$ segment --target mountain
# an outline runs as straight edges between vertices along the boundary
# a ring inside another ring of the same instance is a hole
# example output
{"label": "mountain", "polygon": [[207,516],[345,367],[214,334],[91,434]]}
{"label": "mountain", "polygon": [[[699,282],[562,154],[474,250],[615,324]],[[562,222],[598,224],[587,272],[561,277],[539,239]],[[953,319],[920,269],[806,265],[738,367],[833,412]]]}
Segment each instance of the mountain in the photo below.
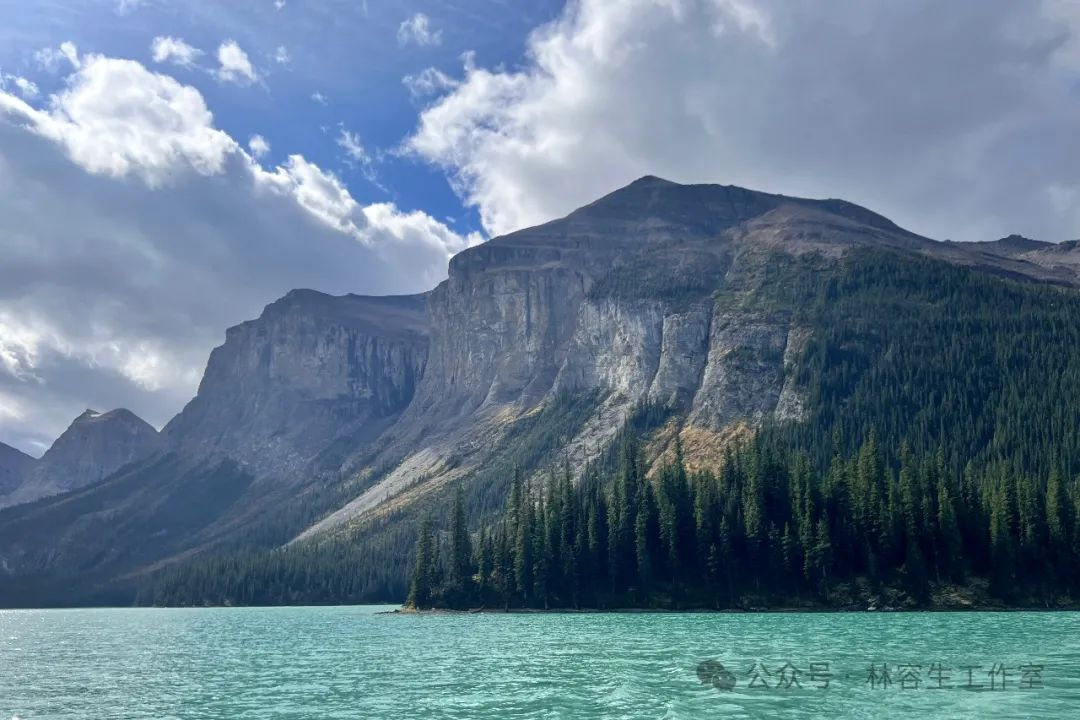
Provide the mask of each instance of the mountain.
{"label": "mountain", "polygon": [[228,457],[250,467],[255,474],[291,481],[303,472],[307,463],[335,444],[358,449],[378,437],[410,403],[426,365],[429,334],[424,295],[393,297],[331,296],[308,290],[296,290],[268,306],[259,319],[228,329],[225,344],[213,351],[196,397],[162,431],[169,447],[188,457]]}
{"label": "mountain", "polygon": [[1080,240],[1053,243],[1028,239],[1018,235],[1012,235],[998,240],[984,243],[974,243],[968,248],[983,253],[990,258],[1000,257],[1004,256],[1027,265],[1031,268],[1037,267],[1050,273],[1059,278],[1068,278],[1069,284],[1076,284],[1080,279]]}
{"label": "mountain", "polygon": [[[342,458],[370,444],[396,419],[411,400],[426,363],[428,335],[424,296],[392,297],[332,296],[300,289],[269,305],[258,319],[228,329],[225,343],[212,352],[196,397],[163,429],[156,454],[95,485],[50,501],[15,507],[0,516],[0,566],[27,568],[32,575],[43,569],[90,582],[165,558],[237,541],[259,545],[285,542],[335,499],[335,491],[325,485],[339,480]],[[68,446],[69,429],[43,459]],[[54,555],[57,544],[67,549],[60,558]],[[98,522],[107,507],[109,523]],[[72,428],[87,422],[85,414]]]}
{"label": "mountain", "polygon": [[[970,244],[937,242],[906,231],[878,214],[844,201],[791,198],[722,185],[682,185],[647,176],[558,220],[490,240],[451,259],[448,279],[424,295],[397,298],[337,297],[299,290],[268,306],[259,318],[231,329],[211,356],[196,398],[162,431],[160,452],[76,492],[0,512],[0,602],[43,602],[74,587],[86,598],[123,598],[165,577],[169,598],[200,602],[193,587],[221,600],[241,600],[191,578],[228,577],[250,590],[276,582],[273,600],[318,602],[402,597],[415,537],[424,515],[443,516],[458,485],[474,529],[502,515],[516,470],[538,482],[553,466],[567,465],[576,483],[592,469],[611,470],[615,450],[630,429],[640,434],[650,468],[680,451],[690,471],[719,467],[732,447],[766,432],[826,467],[836,445],[851,454],[874,432],[894,463],[903,441],[921,453],[947,444],[951,461],[984,467],[1008,457],[1043,473],[1053,446],[1065,470],[1080,472],[1080,423],[1054,401],[1080,391],[1080,377],[1068,363],[1080,320],[1070,250],[1027,241]],[[230,570],[209,572],[203,563],[221,563]],[[1039,420],[1015,427],[1019,415]]]}
{"label": "mountain", "polygon": [[0,443],[0,497],[4,496],[16,487],[22,480],[23,475],[33,466],[35,459],[8,445]]}
{"label": "mountain", "polygon": [[96,483],[125,465],[154,453],[160,446],[158,432],[150,425],[125,408],[102,413],[88,409],[75,419],[39,460],[24,468],[20,482],[0,498],[0,507],[28,502],[41,498],[62,493]]}

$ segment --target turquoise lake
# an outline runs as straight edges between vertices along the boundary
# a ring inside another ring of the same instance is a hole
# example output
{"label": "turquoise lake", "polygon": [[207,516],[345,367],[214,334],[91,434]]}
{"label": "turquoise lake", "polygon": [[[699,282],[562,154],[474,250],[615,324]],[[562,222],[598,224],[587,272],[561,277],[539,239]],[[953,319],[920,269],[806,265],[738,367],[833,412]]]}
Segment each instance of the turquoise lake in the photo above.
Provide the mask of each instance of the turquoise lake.
{"label": "turquoise lake", "polygon": [[1080,718],[1080,613],[590,614],[380,615],[377,607],[325,608],[20,610],[0,612],[0,720],[50,718],[105,719],[421,718],[474,719],[547,718]]}

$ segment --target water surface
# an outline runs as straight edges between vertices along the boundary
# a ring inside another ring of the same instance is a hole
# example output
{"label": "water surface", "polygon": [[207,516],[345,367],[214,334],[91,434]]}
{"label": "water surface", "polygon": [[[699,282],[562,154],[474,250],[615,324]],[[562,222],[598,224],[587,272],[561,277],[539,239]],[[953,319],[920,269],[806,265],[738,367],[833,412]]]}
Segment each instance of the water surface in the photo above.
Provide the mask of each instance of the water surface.
{"label": "water surface", "polygon": [[[123,609],[0,612],[0,719],[250,719],[547,718],[1080,718],[1080,613],[740,614],[503,614],[420,616],[375,614],[386,608],[342,607],[335,608]],[[723,665],[728,676],[707,665],[703,684],[697,668],[709,659]]]}

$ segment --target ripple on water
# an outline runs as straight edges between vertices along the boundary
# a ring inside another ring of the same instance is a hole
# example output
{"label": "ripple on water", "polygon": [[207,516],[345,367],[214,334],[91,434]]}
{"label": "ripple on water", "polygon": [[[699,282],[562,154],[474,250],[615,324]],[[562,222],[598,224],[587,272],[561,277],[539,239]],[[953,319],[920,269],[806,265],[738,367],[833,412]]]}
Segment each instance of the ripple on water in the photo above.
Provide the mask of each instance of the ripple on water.
{"label": "ripple on water", "polygon": [[[1071,717],[1080,693],[1080,613],[750,614],[505,615],[385,616],[364,608],[276,608],[270,609],[18,611],[0,613],[0,718],[99,718],[244,720],[248,718],[436,718],[477,720],[519,718],[913,718]],[[1044,689],[1019,690],[1014,674],[1006,691],[933,690],[868,687],[865,677],[869,664],[940,664],[953,669],[979,664],[983,673],[996,662],[1044,664]],[[774,674],[769,688],[749,687],[749,669],[761,664],[774,673],[787,661],[805,673],[810,662],[827,662],[832,676],[827,690],[804,681],[801,688],[780,689]],[[696,669],[703,660],[720,661],[736,678],[735,690],[724,691],[700,682]]]}

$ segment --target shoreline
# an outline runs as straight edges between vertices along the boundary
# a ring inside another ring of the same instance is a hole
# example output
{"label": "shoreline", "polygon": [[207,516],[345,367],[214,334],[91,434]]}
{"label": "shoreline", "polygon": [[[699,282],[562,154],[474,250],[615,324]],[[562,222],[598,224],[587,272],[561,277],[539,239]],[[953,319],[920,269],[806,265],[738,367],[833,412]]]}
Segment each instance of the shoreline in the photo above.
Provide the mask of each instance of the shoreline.
{"label": "shoreline", "polygon": [[1080,604],[1067,604],[1051,606],[981,604],[967,605],[931,605],[919,607],[812,606],[760,606],[741,608],[637,608],[633,607],[613,608],[512,608],[508,609],[483,607],[466,609],[432,608],[417,610],[392,602],[372,602],[368,603],[344,603],[269,605],[243,605],[221,604],[191,605],[106,605],[0,606],[0,611],[135,610],[249,609],[390,607],[394,609],[378,611],[375,615],[464,615],[487,614],[812,614],[857,613],[957,613],[1080,612]]}
{"label": "shoreline", "polygon": [[838,607],[834,608],[824,607],[727,608],[723,609],[696,608],[676,609],[652,608],[560,608],[546,609],[520,608],[474,608],[465,610],[445,608],[414,609],[403,606],[393,610],[380,612],[375,615],[432,615],[533,614],[571,614],[575,615],[614,614],[835,614],[851,613],[874,614],[958,613],[1080,612],[1080,605],[1069,605],[1057,607],[1004,606],[986,605],[969,607],[945,606],[933,606],[910,608],[883,607],[877,608]]}

